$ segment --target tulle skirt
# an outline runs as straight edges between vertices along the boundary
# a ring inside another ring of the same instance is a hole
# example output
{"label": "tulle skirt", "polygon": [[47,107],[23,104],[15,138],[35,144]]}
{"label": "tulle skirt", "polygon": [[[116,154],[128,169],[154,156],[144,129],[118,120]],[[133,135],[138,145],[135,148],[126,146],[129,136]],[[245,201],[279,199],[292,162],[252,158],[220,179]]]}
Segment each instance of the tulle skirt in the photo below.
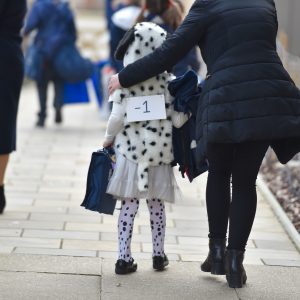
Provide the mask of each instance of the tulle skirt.
{"label": "tulle skirt", "polygon": [[116,198],[120,200],[125,199],[130,199],[134,198],[141,199],[158,199],[173,203],[174,202],[181,199],[181,193],[175,178],[172,167],[169,165],[165,165],[149,167],[148,184],[149,187],[147,191],[141,193],[138,189],[138,165],[135,163],[126,159],[123,155],[116,151],[116,165],[114,171],[107,188],[107,193],[111,194]]}

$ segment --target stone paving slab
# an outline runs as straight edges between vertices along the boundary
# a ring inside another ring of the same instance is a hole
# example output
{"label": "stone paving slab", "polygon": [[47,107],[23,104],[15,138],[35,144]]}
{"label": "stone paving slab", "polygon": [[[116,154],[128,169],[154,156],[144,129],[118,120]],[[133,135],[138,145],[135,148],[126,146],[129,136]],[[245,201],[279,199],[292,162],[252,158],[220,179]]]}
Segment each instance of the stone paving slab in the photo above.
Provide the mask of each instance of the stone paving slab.
{"label": "stone paving slab", "polygon": [[[69,257],[41,255],[31,255],[15,254],[5,255],[1,254],[0,257],[0,271],[21,272],[27,272],[50,273],[65,274],[88,275],[92,275],[101,276],[101,267],[102,263],[101,259],[97,258],[81,257]],[[0,293],[1,295],[1,288]]]}
{"label": "stone paving slab", "polygon": [[0,272],[0,300],[58,300],[100,300],[100,276],[69,275],[61,274],[51,274],[24,272]]}
{"label": "stone paving slab", "polygon": [[106,300],[124,300],[141,299],[145,300],[162,299],[166,300],[201,299],[226,299],[230,300],[239,299],[236,294],[235,290],[227,288],[224,278],[220,277],[213,277],[200,272],[198,264],[192,263],[180,263],[172,262],[166,271],[162,272],[154,272],[150,261],[142,261],[138,263],[138,271],[128,276],[119,276],[114,274],[113,261],[104,260],[103,264],[102,295],[101,299]]}

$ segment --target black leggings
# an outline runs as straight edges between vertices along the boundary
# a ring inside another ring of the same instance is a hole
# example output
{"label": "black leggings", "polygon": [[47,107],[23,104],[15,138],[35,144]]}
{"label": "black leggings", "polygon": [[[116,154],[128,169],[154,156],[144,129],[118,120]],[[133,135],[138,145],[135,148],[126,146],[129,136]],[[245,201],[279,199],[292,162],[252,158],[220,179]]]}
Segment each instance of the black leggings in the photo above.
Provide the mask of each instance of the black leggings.
{"label": "black leggings", "polygon": [[[206,197],[209,226],[209,238],[226,238],[228,218],[230,222],[229,226],[228,249],[244,250],[252,227],[256,211],[257,202],[256,189],[256,182],[257,176],[261,163],[270,143],[268,142],[246,142],[238,144],[224,144],[214,143],[208,144],[208,152],[209,170],[206,193]],[[230,187],[230,181],[232,178],[232,194]]]}

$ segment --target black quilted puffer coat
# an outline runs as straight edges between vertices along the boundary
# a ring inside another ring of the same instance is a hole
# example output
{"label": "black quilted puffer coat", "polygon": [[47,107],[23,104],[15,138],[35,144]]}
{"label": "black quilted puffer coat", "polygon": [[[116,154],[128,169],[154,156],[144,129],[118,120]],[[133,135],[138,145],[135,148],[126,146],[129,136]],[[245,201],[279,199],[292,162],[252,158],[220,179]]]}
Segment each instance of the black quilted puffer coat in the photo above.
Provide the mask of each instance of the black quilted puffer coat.
{"label": "black quilted puffer coat", "polygon": [[189,51],[195,44],[199,45],[205,62],[208,68],[207,80],[204,86],[197,115],[197,143],[199,160],[205,157],[206,147],[208,142],[225,143],[238,143],[248,141],[264,140],[269,141],[281,162],[285,163],[300,151],[300,92],[284,68],[276,51],[276,38],[278,26],[276,10],[274,0],[197,0],[193,5],[188,15],[181,26],[163,45],[150,55],[128,66],[120,72],[119,77],[122,86],[127,87],[168,69]]}

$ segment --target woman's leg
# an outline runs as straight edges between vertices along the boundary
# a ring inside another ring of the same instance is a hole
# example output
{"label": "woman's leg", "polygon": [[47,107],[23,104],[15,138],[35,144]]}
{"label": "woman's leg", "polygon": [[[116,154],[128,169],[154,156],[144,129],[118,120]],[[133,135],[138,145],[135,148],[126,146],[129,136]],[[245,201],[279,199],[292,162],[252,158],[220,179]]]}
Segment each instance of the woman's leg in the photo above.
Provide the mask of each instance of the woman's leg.
{"label": "woman's leg", "polygon": [[4,179],[7,166],[9,158],[9,154],[3,154],[5,155],[0,155],[0,214],[2,214],[4,209],[6,205],[6,202],[4,190]]}
{"label": "woman's leg", "polygon": [[269,144],[268,142],[249,142],[236,145],[236,150],[232,168],[232,201],[230,207],[230,218],[228,249],[234,249],[244,251],[246,246],[247,241],[251,231],[256,211],[257,202],[256,187],[256,179],[264,156],[268,148]]}
{"label": "woman's leg", "polygon": [[153,256],[159,256],[164,257],[164,242],[165,236],[166,222],[166,218],[164,202],[162,200],[156,199],[150,199],[152,200],[147,200],[147,203],[150,215],[150,219],[152,235],[153,251]]}
{"label": "woman's leg", "polygon": [[40,110],[38,114],[38,120],[36,124],[39,127],[44,127],[45,121],[47,114],[47,96],[48,84],[49,82],[45,75],[43,79],[36,83],[38,95],[39,100]]}
{"label": "woman's leg", "polygon": [[209,228],[209,238],[214,239],[225,239],[226,237],[228,222],[231,193],[230,192],[230,185],[232,162],[234,152],[234,148],[233,144],[226,144],[212,143],[208,145],[208,154],[209,168],[206,192],[206,200]]}
{"label": "woman's leg", "polygon": [[3,154],[5,155],[0,155],[0,187],[4,185],[4,179],[7,166],[9,158],[9,154]]}
{"label": "woman's leg", "polygon": [[139,199],[129,199],[127,200],[123,200],[119,216],[118,227],[119,252],[119,258],[128,262],[132,260],[131,251],[131,241],[135,216],[136,216],[139,206]]}
{"label": "woman's leg", "polygon": [[64,96],[63,92],[64,82],[59,78],[54,78],[53,82],[54,84],[54,94],[55,92],[54,99],[54,105],[53,103],[55,110],[55,122],[59,124],[60,123],[62,123],[62,108],[64,100],[63,98]]}

